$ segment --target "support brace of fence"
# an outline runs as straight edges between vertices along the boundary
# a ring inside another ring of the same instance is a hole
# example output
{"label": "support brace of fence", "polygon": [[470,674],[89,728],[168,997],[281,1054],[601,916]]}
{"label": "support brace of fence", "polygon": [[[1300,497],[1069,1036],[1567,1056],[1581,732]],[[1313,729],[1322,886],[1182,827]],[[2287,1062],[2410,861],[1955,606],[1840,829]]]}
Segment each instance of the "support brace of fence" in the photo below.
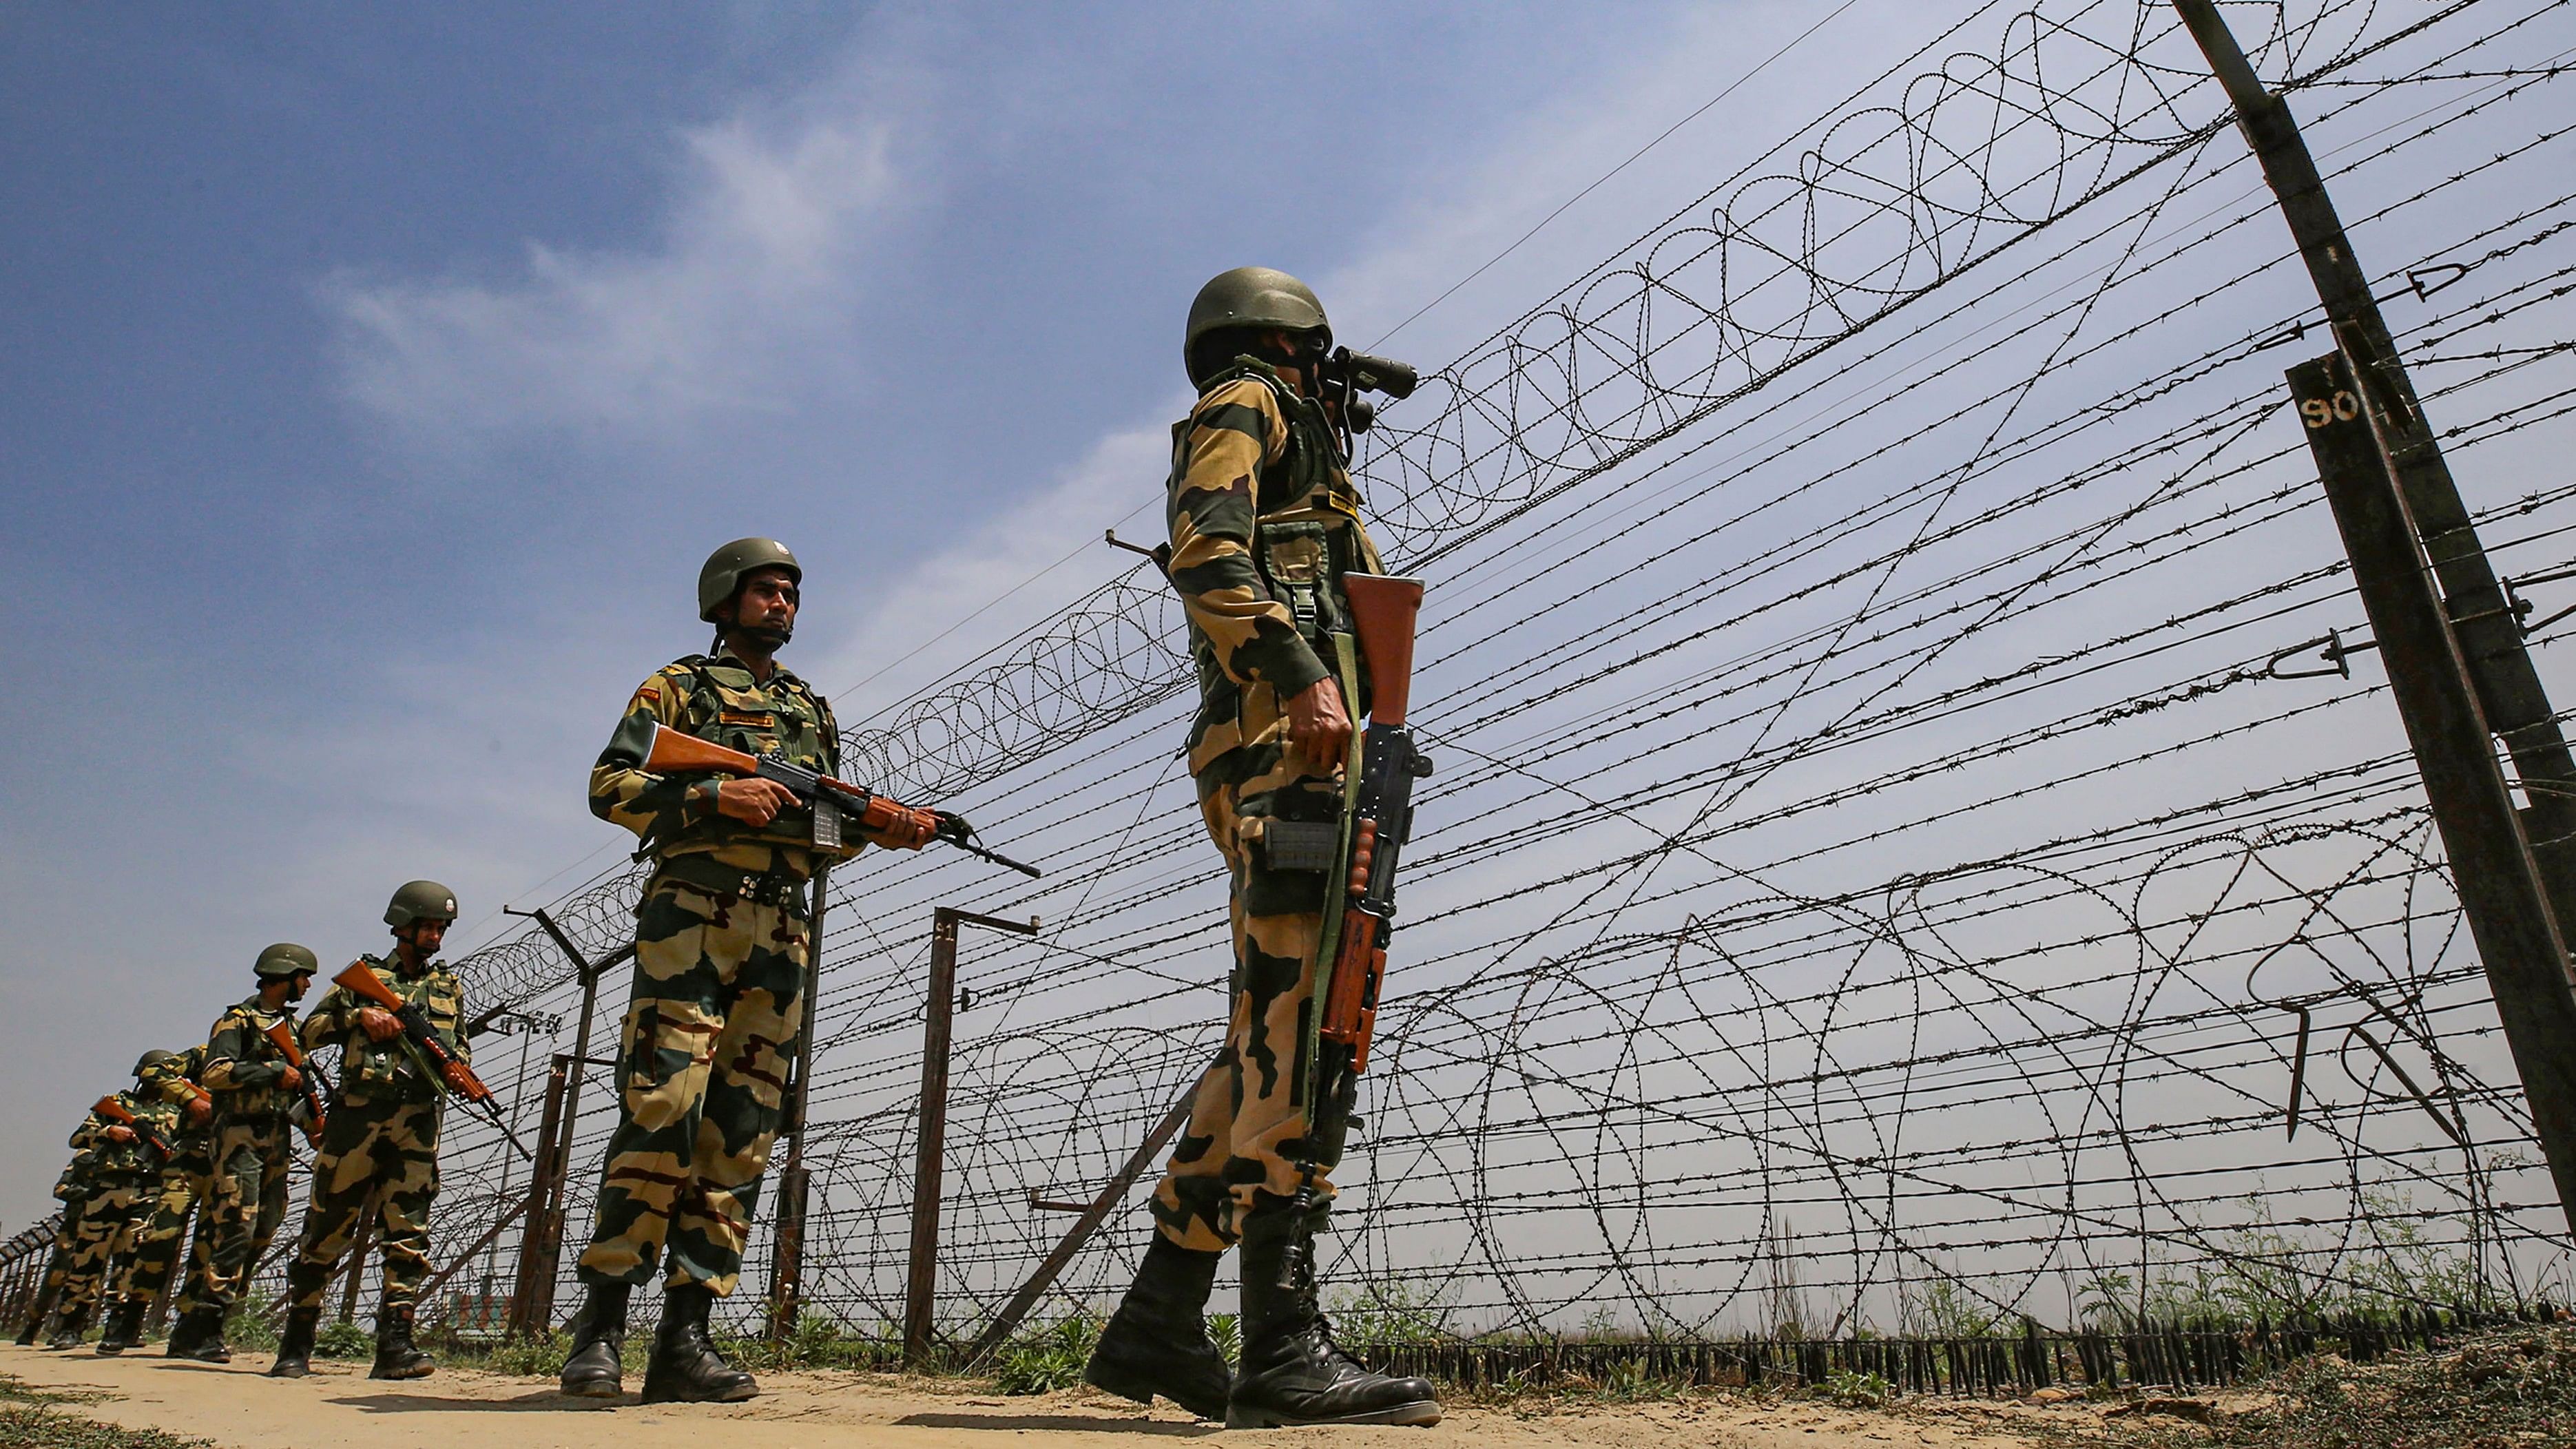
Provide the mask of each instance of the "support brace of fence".
{"label": "support brace of fence", "polygon": [[941,1189],[952,1020],[957,990],[957,942],[960,925],[969,924],[1028,937],[1035,937],[1041,925],[1035,916],[1024,923],[941,906],[935,908],[930,970],[925,1015],[925,1038],[916,1145],[916,1161],[903,1339],[906,1366],[924,1367],[931,1358],[941,1203]]}
{"label": "support brace of fence", "polygon": [[[542,1132],[527,1196],[512,1218],[524,1216],[525,1224],[508,1329],[515,1336],[529,1336],[549,1328],[565,1225],[564,1201],[582,1084],[591,1066],[590,1049],[600,981],[606,971],[633,956],[632,941],[598,962],[589,961],[543,907],[529,912],[508,911],[534,919],[573,964],[582,988],[574,1048],[569,1058],[557,1056],[557,1070],[561,1075],[559,1100],[556,1081],[550,1079],[546,1112],[552,1128]],[[483,1245],[457,1258],[462,1263]]]}
{"label": "support brace of fence", "polygon": [[1189,1119],[1199,1083],[1195,1077],[1123,1166],[1090,1202],[1076,1222],[980,1334],[968,1354],[968,1365],[986,1356],[1008,1339],[1138,1180]]}

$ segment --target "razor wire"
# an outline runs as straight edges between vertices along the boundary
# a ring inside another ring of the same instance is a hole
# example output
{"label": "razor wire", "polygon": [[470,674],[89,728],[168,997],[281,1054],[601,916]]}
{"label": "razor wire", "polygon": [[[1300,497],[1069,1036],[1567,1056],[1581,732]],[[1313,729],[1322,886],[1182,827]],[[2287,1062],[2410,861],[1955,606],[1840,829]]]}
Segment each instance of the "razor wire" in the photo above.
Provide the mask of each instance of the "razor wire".
{"label": "razor wire", "polygon": [[[2162,6],[2103,1],[1980,9],[1435,371],[1369,435],[1360,478],[1387,554],[1430,578],[1414,717],[1441,772],[1425,784],[1385,1008],[1326,1262],[1355,1335],[1840,1333],[2035,1318],[2057,1324],[2214,1301],[2279,1313],[2328,1302],[2518,1301],[2567,1288],[2567,1241],[2384,687],[2279,374],[2321,347],[2305,279],[2200,60]],[[857,1327],[891,1321],[902,1303],[929,906],[1042,917],[1039,942],[969,937],[961,949],[939,1284],[942,1323],[969,1336],[1041,1255],[1205,1064],[1225,997],[1224,889],[1176,755],[1189,673],[1178,602],[1133,568],[847,736],[852,775],[1001,820],[1050,877],[1029,886],[953,858],[868,856],[834,877],[810,1101],[806,1305]],[[2576,290],[2568,7],[2480,0],[2430,11],[2298,0],[2229,8],[2254,63],[2298,103],[2501,573],[2549,574],[2576,540],[2576,375],[2566,343]],[[439,1250],[457,1252],[525,1182],[478,1124],[459,1118]],[[460,963],[477,1001],[569,1011],[568,963],[525,931]],[[1051,1298],[1051,1313],[1100,1307],[1142,1238],[1141,1185]],[[552,911],[594,961],[622,944],[638,876],[613,867]],[[585,1093],[570,1186],[576,1250],[615,1093]],[[2565,700],[2564,627],[2531,643]]]}

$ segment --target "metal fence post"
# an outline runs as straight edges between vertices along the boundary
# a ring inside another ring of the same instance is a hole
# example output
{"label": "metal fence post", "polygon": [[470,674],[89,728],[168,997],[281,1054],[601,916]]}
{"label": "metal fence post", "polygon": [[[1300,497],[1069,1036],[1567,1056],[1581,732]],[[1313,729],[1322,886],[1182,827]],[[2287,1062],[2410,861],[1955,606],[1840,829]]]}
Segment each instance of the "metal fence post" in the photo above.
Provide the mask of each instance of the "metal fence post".
{"label": "metal fence post", "polygon": [[2424,785],[2533,1117],[2535,1131],[2572,1225],[2576,1225],[2576,1002],[2565,975],[2566,952],[2531,858],[2459,645],[2444,614],[2414,528],[2370,428],[2349,361],[2340,352],[2291,368],[2289,377]]}
{"label": "metal fence post", "polygon": [[986,916],[942,906],[935,909],[927,1001],[904,1328],[904,1363],[913,1369],[925,1366],[931,1357],[941,1203],[941,1189],[952,1020],[956,996],[957,940],[960,924],[972,924],[1033,937],[1040,927],[1036,917],[1024,923]]}

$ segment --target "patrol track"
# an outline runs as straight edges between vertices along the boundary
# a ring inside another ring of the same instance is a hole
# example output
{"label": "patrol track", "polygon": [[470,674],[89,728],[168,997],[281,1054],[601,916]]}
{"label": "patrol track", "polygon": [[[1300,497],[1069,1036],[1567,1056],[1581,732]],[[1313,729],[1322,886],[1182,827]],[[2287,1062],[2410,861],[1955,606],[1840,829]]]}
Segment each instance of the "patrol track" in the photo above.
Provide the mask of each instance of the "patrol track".
{"label": "patrol track", "polygon": [[[1444,365],[1370,436],[1363,477],[1387,552],[1432,579],[1415,716],[1435,758],[1335,1248],[1351,1334],[1957,1330],[1994,1318],[2520,1298],[2566,1291],[2566,1251],[2492,1012],[2374,660],[2329,673],[2320,649],[2367,635],[2281,383],[2281,368],[2321,349],[2311,291],[2199,57],[2160,6],[1987,6]],[[941,1316],[971,1333],[1067,1223],[1030,1203],[1092,1193],[1207,1058],[1224,975],[1221,888],[1175,762],[1188,683],[1176,604],[1134,569],[848,737],[852,772],[998,820],[1050,876],[1031,888],[951,856],[861,865],[835,883],[818,1030],[808,1304],[863,1327],[900,1312],[929,905],[1045,917],[1041,943],[966,937],[949,1124]],[[2502,574],[2548,573],[2576,551],[2576,194],[2576,14],[2533,0],[2412,7],[2298,2],[2227,11],[2249,51],[2298,108]],[[544,936],[521,932],[464,963],[479,998],[568,1012],[567,964]],[[526,1181],[478,1123],[458,1121],[448,1201],[501,1209]],[[635,878],[611,869],[554,908],[592,956],[620,943]],[[1052,1313],[1120,1283],[1142,1230],[1132,1211],[1069,1273]],[[570,1216],[577,1240],[612,1094],[585,1093]],[[2576,700],[2561,621],[2532,640],[2561,704]],[[509,1281],[514,1234],[458,1281]],[[510,1093],[533,1122],[544,1056]],[[486,1225],[452,1214],[442,1255]],[[2537,619],[2576,601],[2539,584]]]}

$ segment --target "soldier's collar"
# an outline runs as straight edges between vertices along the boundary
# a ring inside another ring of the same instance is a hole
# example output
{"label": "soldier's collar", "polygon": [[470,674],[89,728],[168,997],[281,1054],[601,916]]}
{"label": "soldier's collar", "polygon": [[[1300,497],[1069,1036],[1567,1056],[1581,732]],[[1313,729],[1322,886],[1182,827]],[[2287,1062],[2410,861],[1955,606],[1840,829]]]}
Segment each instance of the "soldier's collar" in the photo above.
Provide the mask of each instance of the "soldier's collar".
{"label": "soldier's collar", "polygon": [[[753,675],[754,681],[764,687],[785,683],[803,683],[785,664],[772,657],[770,677],[764,681]],[[710,665],[735,669],[752,675],[749,665],[727,647],[708,659]]]}

